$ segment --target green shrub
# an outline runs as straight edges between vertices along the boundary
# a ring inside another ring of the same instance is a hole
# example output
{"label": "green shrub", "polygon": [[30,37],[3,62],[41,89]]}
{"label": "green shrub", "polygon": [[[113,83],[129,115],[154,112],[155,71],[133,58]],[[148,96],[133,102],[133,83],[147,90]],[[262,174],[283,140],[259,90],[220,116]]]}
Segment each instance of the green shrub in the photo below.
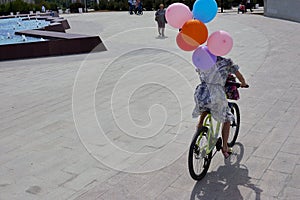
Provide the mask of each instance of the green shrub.
{"label": "green shrub", "polygon": [[93,7],[94,10],[97,11],[99,10],[99,6],[96,2]]}

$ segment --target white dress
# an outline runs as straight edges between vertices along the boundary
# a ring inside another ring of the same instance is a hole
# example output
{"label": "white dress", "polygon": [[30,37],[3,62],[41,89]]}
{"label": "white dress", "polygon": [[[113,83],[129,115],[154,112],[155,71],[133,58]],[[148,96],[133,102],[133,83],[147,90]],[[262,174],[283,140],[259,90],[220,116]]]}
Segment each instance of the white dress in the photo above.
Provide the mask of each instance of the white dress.
{"label": "white dress", "polygon": [[224,123],[224,122],[233,121],[234,117],[230,110],[226,96],[224,87],[228,76],[230,73],[234,74],[238,71],[239,67],[237,65],[233,65],[232,59],[221,58],[223,57],[217,57],[217,61],[215,65],[210,69],[205,71],[201,71],[197,70],[199,74],[200,79],[201,83],[196,87],[194,95],[194,99],[196,104],[194,109],[192,115],[195,118],[202,114],[205,111],[210,111],[213,118],[217,121]]}

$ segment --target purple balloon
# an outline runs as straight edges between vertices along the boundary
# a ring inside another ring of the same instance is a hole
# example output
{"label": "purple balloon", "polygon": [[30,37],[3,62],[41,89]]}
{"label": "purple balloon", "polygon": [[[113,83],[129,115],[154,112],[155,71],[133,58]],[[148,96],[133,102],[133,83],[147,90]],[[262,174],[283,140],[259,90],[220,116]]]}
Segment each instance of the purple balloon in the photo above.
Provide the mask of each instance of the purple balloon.
{"label": "purple balloon", "polygon": [[200,46],[193,52],[192,59],[193,63],[196,67],[197,68],[204,71],[209,69],[213,67],[215,65],[217,58],[216,56],[211,53],[210,52],[207,47],[208,46]]}

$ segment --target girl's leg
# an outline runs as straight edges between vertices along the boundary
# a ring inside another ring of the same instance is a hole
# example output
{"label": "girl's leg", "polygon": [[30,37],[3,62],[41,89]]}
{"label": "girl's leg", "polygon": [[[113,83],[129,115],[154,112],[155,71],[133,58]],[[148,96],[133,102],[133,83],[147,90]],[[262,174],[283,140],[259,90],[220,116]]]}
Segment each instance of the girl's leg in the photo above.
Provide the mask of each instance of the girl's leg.
{"label": "girl's leg", "polygon": [[208,113],[207,112],[203,112],[200,117],[199,120],[199,122],[197,128],[200,129],[202,127],[203,123],[203,122],[205,118]]}
{"label": "girl's leg", "polygon": [[164,34],[165,28],[162,28],[162,37],[166,36]]}
{"label": "girl's leg", "polygon": [[229,136],[230,126],[230,122],[225,122],[223,123],[222,132],[223,148],[223,152],[228,152],[228,146],[227,144]]}
{"label": "girl's leg", "polygon": [[158,25],[158,31],[160,37],[161,34],[161,29]]}

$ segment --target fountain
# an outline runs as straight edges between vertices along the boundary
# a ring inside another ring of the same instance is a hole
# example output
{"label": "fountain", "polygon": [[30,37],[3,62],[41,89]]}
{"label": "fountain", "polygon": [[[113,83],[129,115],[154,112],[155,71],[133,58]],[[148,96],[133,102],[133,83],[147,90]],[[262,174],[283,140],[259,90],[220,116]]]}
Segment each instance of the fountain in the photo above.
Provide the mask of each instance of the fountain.
{"label": "fountain", "polygon": [[6,60],[17,59],[32,58],[48,56],[54,56],[84,53],[88,53],[92,51],[107,51],[99,36],[92,36],[66,33],[65,30],[71,28],[66,20],[59,17],[53,17],[49,15],[40,16],[36,15],[10,16],[0,17],[0,61]]}
{"label": "fountain", "polygon": [[[25,41],[32,42],[40,41],[39,40],[39,38],[29,37],[25,37],[25,34],[24,36],[20,35],[20,36],[15,34],[16,32],[25,30],[30,29],[42,28],[50,25],[50,22],[45,20],[38,20],[39,26],[38,28],[36,25],[37,22],[35,20],[31,20],[23,21],[22,18],[10,18],[8,19],[4,19],[0,20],[0,35],[2,36],[6,36],[6,39],[1,39],[0,41],[0,45],[3,45],[21,43]],[[27,39],[25,40],[24,41],[24,37]]]}

